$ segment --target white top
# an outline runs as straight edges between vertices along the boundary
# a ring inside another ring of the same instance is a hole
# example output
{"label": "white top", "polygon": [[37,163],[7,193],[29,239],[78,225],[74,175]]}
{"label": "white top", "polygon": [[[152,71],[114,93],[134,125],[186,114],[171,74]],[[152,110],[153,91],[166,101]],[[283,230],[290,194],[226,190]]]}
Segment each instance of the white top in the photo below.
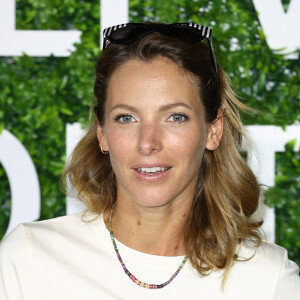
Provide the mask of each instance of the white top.
{"label": "white top", "polygon": [[[187,300],[198,299],[217,300],[221,299],[236,300],[269,300],[300,300],[300,278],[298,274],[299,270],[296,264],[288,260],[286,250],[278,246],[265,242],[257,250],[255,256],[249,262],[236,262],[232,269],[224,291],[221,291],[222,272],[214,272],[206,277],[200,277],[187,261],[180,273],[169,285],[161,289],[153,290],[143,288],[133,283],[124,272],[118,260],[111,241],[109,232],[105,226],[102,216],[90,221],[96,216],[89,213],[83,219],[83,214],[79,213],[45,221],[28,223],[19,226],[7,237],[0,243],[0,300],[20,300],[46,300],[121,299],[183,299]],[[175,257],[155,256],[136,251],[116,241],[122,258],[129,271],[142,281],[148,283],[161,284],[170,278],[183,260],[183,256]],[[244,243],[238,254],[243,257],[249,257],[255,252],[249,244]]]}

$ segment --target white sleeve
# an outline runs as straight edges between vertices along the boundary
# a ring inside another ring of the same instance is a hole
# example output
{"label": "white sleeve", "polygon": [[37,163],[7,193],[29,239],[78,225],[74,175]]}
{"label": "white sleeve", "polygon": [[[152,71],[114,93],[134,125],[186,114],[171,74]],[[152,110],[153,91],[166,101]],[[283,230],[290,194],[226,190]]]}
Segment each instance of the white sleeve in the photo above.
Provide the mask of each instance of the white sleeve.
{"label": "white sleeve", "polygon": [[18,243],[21,231],[19,227],[18,227],[3,240],[0,244],[0,300],[22,300],[22,294],[21,287],[19,281],[18,270],[13,258],[16,250],[21,247]]}
{"label": "white sleeve", "polygon": [[296,263],[293,262],[288,259],[287,251],[285,249],[285,252],[283,258],[281,270],[278,282],[275,291],[274,295],[273,300],[300,300],[300,283],[299,268]]}

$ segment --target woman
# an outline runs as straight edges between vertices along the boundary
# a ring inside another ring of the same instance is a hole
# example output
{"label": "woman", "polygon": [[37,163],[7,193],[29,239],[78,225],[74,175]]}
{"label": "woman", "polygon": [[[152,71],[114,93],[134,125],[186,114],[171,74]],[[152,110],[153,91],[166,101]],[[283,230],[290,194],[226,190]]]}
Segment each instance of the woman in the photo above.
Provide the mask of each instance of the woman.
{"label": "woman", "polygon": [[261,240],[258,230],[262,223],[249,219],[257,208],[260,190],[255,177],[239,153],[242,137],[244,133],[237,110],[247,108],[235,98],[222,69],[216,62],[212,46],[210,28],[192,24],[125,24],[104,30],[104,51],[96,66],[95,94],[97,101],[94,109],[96,117],[83,138],[76,147],[64,173],[78,192],[78,196],[90,208],[84,213],[19,226],[2,244],[0,293],[1,299],[247,299],[300,299],[300,281],[296,264],[288,260],[286,250]]}

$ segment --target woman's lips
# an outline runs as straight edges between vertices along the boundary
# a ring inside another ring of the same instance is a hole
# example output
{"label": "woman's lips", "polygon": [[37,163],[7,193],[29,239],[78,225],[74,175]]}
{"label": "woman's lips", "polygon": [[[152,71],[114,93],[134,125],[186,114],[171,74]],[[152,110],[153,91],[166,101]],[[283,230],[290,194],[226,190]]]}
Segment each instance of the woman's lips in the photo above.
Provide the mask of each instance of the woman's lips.
{"label": "woman's lips", "polygon": [[166,166],[158,165],[152,166],[146,165],[148,166],[142,165],[144,166],[140,166],[133,168],[134,173],[136,176],[138,180],[143,181],[150,182],[157,181],[161,180],[167,176],[171,169],[171,167],[170,166]]}

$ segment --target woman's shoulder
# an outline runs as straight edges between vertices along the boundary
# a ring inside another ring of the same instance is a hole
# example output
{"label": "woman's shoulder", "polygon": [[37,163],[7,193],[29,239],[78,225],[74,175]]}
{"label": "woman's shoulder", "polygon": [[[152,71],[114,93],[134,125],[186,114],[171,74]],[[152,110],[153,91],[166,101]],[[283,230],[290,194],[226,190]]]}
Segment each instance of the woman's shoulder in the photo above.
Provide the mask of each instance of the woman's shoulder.
{"label": "woman's shoulder", "polygon": [[238,257],[238,261],[240,261],[243,263],[241,265],[245,264],[248,268],[252,266],[253,268],[258,269],[262,272],[266,272],[279,275],[282,269],[283,263],[288,257],[287,250],[280,246],[270,242],[266,241],[262,241],[260,245],[256,246],[253,242],[247,240],[243,242],[240,246],[237,252]]}
{"label": "woman's shoulder", "polygon": [[50,245],[54,243],[62,243],[72,237],[85,236],[90,227],[96,226],[102,216],[92,213],[89,211],[85,211],[76,214],[68,215],[46,220],[24,223],[20,224],[1,241],[0,246],[0,262],[4,255],[12,257],[21,251],[25,252],[37,244],[42,245]]}
{"label": "woman's shoulder", "polygon": [[280,246],[275,244],[268,241],[263,240],[259,246],[256,246],[252,241],[248,240],[245,240],[240,246],[238,250],[238,257],[242,260],[246,259],[253,258],[253,261],[258,262],[264,261],[266,263],[273,263],[271,264],[277,263],[281,261],[286,251],[286,249]]}
{"label": "woman's shoulder", "polygon": [[248,284],[252,284],[258,288],[261,282],[261,289],[268,290],[270,291],[270,295],[272,295],[272,299],[285,299],[285,295],[290,295],[290,299],[300,299],[300,285],[299,268],[296,263],[288,259],[288,253],[286,249],[282,247],[267,241],[263,241],[257,248],[251,241],[245,241],[240,247],[238,251],[238,260],[233,267],[233,277],[235,277],[236,282],[242,282],[244,279]]}

